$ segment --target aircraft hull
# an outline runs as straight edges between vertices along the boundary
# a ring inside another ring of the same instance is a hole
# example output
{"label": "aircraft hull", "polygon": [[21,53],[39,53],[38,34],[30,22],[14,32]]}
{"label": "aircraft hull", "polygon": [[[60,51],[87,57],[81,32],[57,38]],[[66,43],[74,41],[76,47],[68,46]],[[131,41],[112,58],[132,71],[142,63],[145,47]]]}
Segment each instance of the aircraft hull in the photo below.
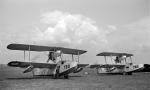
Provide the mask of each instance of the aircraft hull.
{"label": "aircraft hull", "polygon": [[125,66],[118,68],[120,67],[114,67],[116,66],[109,68],[111,67],[101,67],[97,68],[97,73],[100,74],[125,74],[135,72],[141,70],[139,69],[143,69],[143,65],[132,65],[126,64],[128,65],[123,65]]}
{"label": "aircraft hull", "polygon": [[53,70],[46,68],[34,68],[33,73],[34,75],[39,76],[45,76],[52,75],[53,74]]}

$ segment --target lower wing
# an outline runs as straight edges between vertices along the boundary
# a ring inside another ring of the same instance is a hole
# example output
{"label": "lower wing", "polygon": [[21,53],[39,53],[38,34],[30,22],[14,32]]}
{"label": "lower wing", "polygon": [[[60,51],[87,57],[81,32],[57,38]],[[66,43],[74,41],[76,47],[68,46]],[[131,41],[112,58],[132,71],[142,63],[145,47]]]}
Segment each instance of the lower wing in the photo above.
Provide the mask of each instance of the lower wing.
{"label": "lower wing", "polygon": [[42,63],[26,62],[16,61],[12,61],[8,63],[8,66],[14,67],[27,68],[27,67],[32,65],[34,68],[48,68],[52,69],[56,67],[56,64]]}
{"label": "lower wing", "polygon": [[31,71],[35,68],[43,68],[54,69],[56,66],[56,64],[40,63],[28,62],[12,61],[8,63],[8,66],[15,67],[26,68],[24,72],[22,73],[26,73]]}
{"label": "lower wing", "polygon": [[119,65],[107,64],[93,64],[95,65],[90,65],[90,68],[110,68],[114,67],[121,68],[125,67],[125,65]]}
{"label": "lower wing", "polygon": [[78,63],[77,68],[73,73],[77,73],[83,70],[83,68],[89,65],[90,64],[79,64]]}
{"label": "lower wing", "polygon": [[78,68],[83,68],[89,65],[90,64],[78,64]]}

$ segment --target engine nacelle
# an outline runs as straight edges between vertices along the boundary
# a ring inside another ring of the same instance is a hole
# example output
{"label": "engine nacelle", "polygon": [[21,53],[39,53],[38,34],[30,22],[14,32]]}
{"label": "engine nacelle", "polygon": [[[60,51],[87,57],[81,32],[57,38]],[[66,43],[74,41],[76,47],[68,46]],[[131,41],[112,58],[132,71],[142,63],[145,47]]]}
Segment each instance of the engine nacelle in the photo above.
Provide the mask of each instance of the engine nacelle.
{"label": "engine nacelle", "polygon": [[54,57],[58,57],[61,56],[62,52],[61,50],[56,50],[58,51],[54,52]]}
{"label": "engine nacelle", "polygon": [[123,60],[127,58],[126,56],[123,56],[119,57],[119,60]]}
{"label": "engine nacelle", "polygon": [[47,63],[48,62],[51,60],[56,63],[57,56],[58,57],[60,57],[62,53],[62,51],[60,50],[58,50],[54,52],[49,52]]}
{"label": "engine nacelle", "polygon": [[77,73],[83,70],[83,68],[78,68],[72,73]]}

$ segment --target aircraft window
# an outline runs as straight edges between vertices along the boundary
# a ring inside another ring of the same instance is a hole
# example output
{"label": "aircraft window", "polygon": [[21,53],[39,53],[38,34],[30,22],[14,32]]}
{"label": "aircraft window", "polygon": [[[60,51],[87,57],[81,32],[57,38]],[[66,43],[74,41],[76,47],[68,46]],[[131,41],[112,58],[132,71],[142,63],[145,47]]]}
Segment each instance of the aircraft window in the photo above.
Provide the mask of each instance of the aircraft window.
{"label": "aircraft window", "polygon": [[64,69],[67,69],[67,65],[66,66],[65,64]]}
{"label": "aircraft window", "polygon": [[68,65],[68,68],[70,68],[70,65]]}
{"label": "aircraft window", "polygon": [[64,70],[66,67],[67,66],[64,66]]}

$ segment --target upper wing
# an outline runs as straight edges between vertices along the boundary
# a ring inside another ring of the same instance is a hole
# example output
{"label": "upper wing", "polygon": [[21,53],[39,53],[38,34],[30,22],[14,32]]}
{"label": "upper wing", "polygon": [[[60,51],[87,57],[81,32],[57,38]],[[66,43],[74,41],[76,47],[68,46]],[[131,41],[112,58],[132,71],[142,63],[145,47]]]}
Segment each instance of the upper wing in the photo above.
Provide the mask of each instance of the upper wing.
{"label": "upper wing", "polygon": [[90,64],[77,64],[79,65],[77,66],[82,68],[88,66]]}
{"label": "upper wing", "polygon": [[17,67],[26,68],[32,65],[34,68],[45,68],[54,69],[56,66],[56,64],[40,63],[26,62],[14,61],[12,61],[8,63],[8,66]]}
{"label": "upper wing", "polygon": [[96,55],[97,56],[124,56],[122,55],[129,57],[134,55],[132,54],[124,53],[120,53],[110,52],[103,52]]}
{"label": "upper wing", "polygon": [[125,67],[125,65],[119,65],[107,64],[93,64],[95,65],[90,65],[90,68],[110,68],[114,67],[121,68]]}
{"label": "upper wing", "polygon": [[87,51],[75,49],[67,48],[60,47],[56,47],[42,46],[34,45],[20,44],[10,44],[6,47],[9,49],[14,50],[21,50],[34,51],[55,51],[60,50],[65,54],[70,54],[79,55],[84,53],[87,52]]}

